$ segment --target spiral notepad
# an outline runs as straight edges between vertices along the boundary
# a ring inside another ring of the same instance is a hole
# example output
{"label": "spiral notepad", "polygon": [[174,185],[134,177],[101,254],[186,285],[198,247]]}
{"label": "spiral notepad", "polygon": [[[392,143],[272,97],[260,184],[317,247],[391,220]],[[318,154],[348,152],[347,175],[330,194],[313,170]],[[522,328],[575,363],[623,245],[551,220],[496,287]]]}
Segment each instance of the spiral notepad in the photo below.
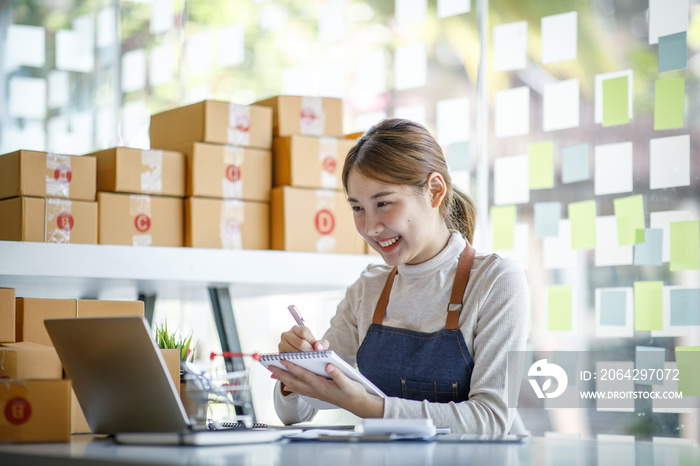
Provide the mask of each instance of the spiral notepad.
{"label": "spiral notepad", "polygon": [[[329,378],[325,370],[326,366],[329,362],[343,372],[348,377],[360,383],[364,386],[368,393],[385,398],[385,394],[357,370],[341,358],[332,350],[318,351],[262,354],[260,358],[260,363],[267,367],[271,365],[285,369],[280,361],[284,359],[294,363],[316,374]],[[330,409],[337,408],[337,406],[314,398],[307,397],[303,397],[310,405],[318,409]]]}

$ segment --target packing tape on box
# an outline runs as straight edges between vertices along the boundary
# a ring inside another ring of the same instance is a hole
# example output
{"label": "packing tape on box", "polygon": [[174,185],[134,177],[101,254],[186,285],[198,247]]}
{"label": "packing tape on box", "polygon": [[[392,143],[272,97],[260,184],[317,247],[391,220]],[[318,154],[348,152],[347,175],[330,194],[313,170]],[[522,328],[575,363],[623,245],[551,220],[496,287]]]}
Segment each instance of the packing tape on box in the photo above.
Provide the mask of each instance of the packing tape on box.
{"label": "packing tape on box", "polygon": [[321,186],[325,188],[336,189],[338,186],[338,177],[337,175],[338,165],[339,146],[337,138],[327,137],[319,137],[319,161],[322,167],[320,180]]}
{"label": "packing tape on box", "polygon": [[243,201],[237,200],[223,200],[221,205],[220,228],[220,232],[221,244],[223,249],[242,249],[242,227],[244,220],[244,205]]}
{"label": "packing tape on box", "polygon": [[325,127],[325,113],[323,107],[323,101],[321,97],[302,97],[302,102],[300,114],[300,122],[301,134],[308,135],[320,136],[324,133]]}
{"label": "packing tape on box", "polygon": [[248,146],[250,143],[250,126],[251,122],[250,111],[250,106],[229,103],[229,121],[227,129],[227,140],[229,144],[244,146]]}
{"label": "packing tape on box", "polygon": [[243,197],[243,181],[241,175],[242,166],[244,162],[244,149],[229,145],[223,146],[223,160],[225,167],[225,172],[222,178],[222,197],[239,199]]}
{"label": "packing tape on box", "polygon": [[141,164],[148,169],[141,174],[141,188],[142,192],[151,193],[162,193],[163,154],[163,150],[142,150]]}
{"label": "packing tape on box", "polygon": [[146,195],[130,195],[130,214],[134,221],[134,227],[139,233],[132,235],[132,244],[135,246],[150,246],[152,243],[152,235],[146,232],[150,231],[152,214],[151,211],[151,198]]}
{"label": "packing tape on box", "polygon": [[320,236],[316,243],[316,252],[334,252],[336,249],[336,238],[332,236],[335,226],[335,216],[334,212],[336,207],[336,195],[335,191],[327,190],[315,190],[316,202],[316,213],[314,217],[315,228]]}
{"label": "packing tape on box", "polygon": [[45,204],[45,218],[44,241],[48,243],[70,243],[71,231],[74,225],[74,218],[72,215],[72,201],[61,199],[47,198]]}
{"label": "packing tape on box", "polygon": [[46,175],[46,196],[70,198],[70,182],[72,177],[71,166],[71,160],[70,156],[62,155],[51,153],[47,153],[46,158],[46,164],[48,172]]}

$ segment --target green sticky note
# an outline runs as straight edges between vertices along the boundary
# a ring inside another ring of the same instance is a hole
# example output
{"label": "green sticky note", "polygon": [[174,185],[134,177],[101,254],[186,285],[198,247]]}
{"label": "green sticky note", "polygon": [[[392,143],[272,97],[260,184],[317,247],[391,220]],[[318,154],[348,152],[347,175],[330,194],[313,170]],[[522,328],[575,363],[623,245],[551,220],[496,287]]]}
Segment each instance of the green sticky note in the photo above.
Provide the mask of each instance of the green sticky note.
{"label": "green sticky note", "polygon": [[572,288],[569,286],[547,286],[548,300],[548,331],[572,331]]}
{"label": "green sticky note", "polygon": [[571,231],[572,249],[588,249],[595,248],[596,244],[596,234],[595,223],[597,208],[595,200],[568,204],[568,213],[571,224]]}
{"label": "green sticky note", "polygon": [[687,346],[685,347],[675,347],[675,353],[678,372],[678,391],[683,393],[684,398],[687,396],[700,396],[700,370],[697,369],[700,367],[700,346]]}
{"label": "green sticky note", "polygon": [[529,189],[543,189],[552,188],[554,184],[553,155],[553,141],[548,141],[529,144]]}
{"label": "green sticky note", "polygon": [[627,76],[604,80],[602,84],[603,116],[602,126],[611,126],[629,123],[629,89],[628,91],[629,79]]}
{"label": "green sticky note", "polygon": [[671,271],[700,269],[700,221],[685,221],[683,222],[674,222],[670,223],[670,269]]}
{"label": "green sticky note", "polygon": [[[618,233],[618,245],[621,246],[633,244],[644,241],[645,216],[644,212],[643,197],[641,194],[615,199],[614,202],[614,210],[617,223]],[[641,228],[642,234],[637,233]]]}
{"label": "green sticky note", "polygon": [[663,324],[663,281],[641,281],[639,282],[634,282],[634,300],[635,322],[635,331],[641,331],[662,330]]}
{"label": "green sticky note", "polygon": [[657,80],[655,84],[656,92],[655,98],[654,121],[654,129],[659,130],[683,128],[684,124],[684,78],[675,78],[677,79]]}
{"label": "green sticky note", "polygon": [[513,204],[509,206],[492,206],[490,210],[492,226],[492,237],[493,249],[500,250],[514,249],[514,230],[516,218],[516,208]]}

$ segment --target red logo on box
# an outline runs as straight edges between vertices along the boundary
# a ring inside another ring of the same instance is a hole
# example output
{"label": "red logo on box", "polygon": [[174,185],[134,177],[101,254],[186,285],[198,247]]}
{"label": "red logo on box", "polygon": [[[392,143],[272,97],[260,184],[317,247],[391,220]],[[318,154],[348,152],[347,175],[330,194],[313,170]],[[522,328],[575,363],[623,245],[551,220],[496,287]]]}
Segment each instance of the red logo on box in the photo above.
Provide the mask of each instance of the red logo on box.
{"label": "red logo on box", "polygon": [[57,224],[58,228],[62,230],[69,231],[73,229],[74,223],[74,219],[71,214],[66,212],[62,212],[57,218]]}
{"label": "red logo on box", "polygon": [[143,233],[149,230],[151,225],[151,219],[145,214],[140,214],[135,217],[135,226],[138,231]]}
{"label": "red logo on box", "polygon": [[19,425],[28,421],[32,413],[32,409],[30,403],[25,398],[19,397],[11,398],[5,405],[4,412],[5,417],[10,424]]}
{"label": "red logo on box", "polygon": [[54,179],[60,182],[70,183],[72,177],[72,173],[69,167],[64,166],[60,166],[54,170]]}
{"label": "red logo on box", "polygon": [[250,122],[249,118],[242,116],[237,116],[235,122],[235,129],[238,131],[244,132],[248,132],[250,129]]}
{"label": "red logo on box", "polygon": [[337,160],[332,157],[328,156],[323,159],[322,166],[323,170],[324,170],[329,173],[334,173],[337,167]]}
{"label": "red logo on box", "polygon": [[230,181],[234,182],[240,180],[241,176],[241,170],[239,166],[235,165],[228,165],[226,168],[226,178]]}
{"label": "red logo on box", "polygon": [[316,213],[315,220],[315,226],[318,232],[323,235],[328,235],[334,230],[335,224],[333,213],[326,209],[323,209]]}
{"label": "red logo on box", "polygon": [[300,115],[301,119],[309,119],[314,120],[318,118],[318,116],[317,116],[312,108],[311,108],[306,107],[301,109]]}

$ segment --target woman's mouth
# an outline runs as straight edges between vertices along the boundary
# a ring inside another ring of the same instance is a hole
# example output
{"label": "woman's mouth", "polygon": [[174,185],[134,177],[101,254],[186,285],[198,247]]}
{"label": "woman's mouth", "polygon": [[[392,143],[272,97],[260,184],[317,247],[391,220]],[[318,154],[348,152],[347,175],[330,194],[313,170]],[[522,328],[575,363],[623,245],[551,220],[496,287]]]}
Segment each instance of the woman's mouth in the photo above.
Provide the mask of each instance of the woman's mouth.
{"label": "woman's mouth", "polygon": [[388,239],[380,240],[375,240],[380,246],[383,252],[388,252],[394,249],[400,241],[401,240],[401,236],[397,235],[397,236]]}

